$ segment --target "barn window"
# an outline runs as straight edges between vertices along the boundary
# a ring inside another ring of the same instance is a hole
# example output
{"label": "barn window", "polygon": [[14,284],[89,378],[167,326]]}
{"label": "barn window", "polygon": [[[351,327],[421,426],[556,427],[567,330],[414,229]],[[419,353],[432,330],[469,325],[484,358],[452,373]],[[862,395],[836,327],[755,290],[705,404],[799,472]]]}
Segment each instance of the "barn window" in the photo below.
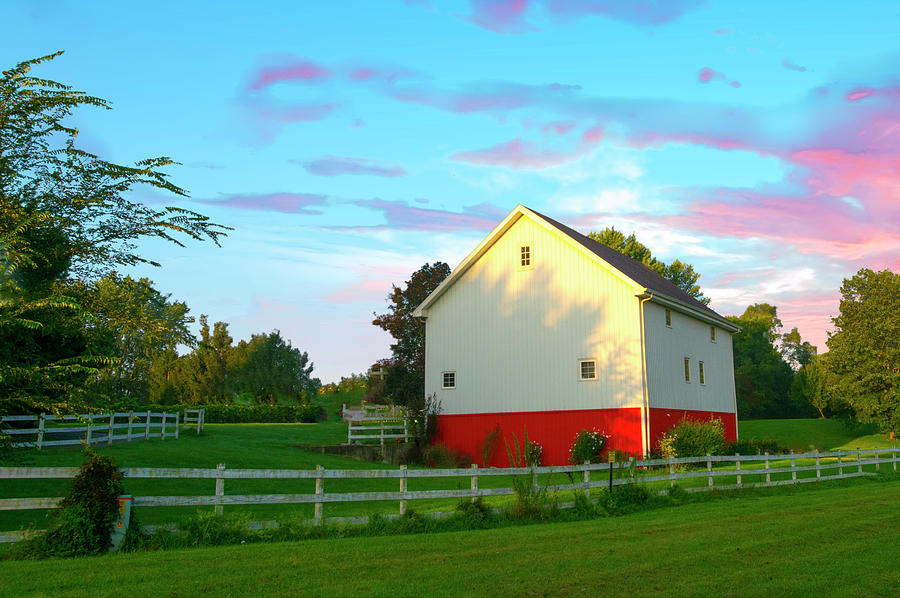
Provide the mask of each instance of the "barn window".
{"label": "barn window", "polygon": [[705,385],[705,372],[704,363],[703,361],[699,361],[699,382],[701,385]]}
{"label": "barn window", "polygon": [[519,260],[519,269],[522,270],[531,269],[533,266],[533,262],[532,247],[531,243],[528,243],[520,245]]}
{"label": "barn window", "polygon": [[671,328],[672,327],[672,323],[671,312],[669,308],[665,309],[665,324],[666,326]]}
{"label": "barn window", "polygon": [[581,380],[598,380],[596,359],[583,359],[579,360],[580,376]]}
{"label": "barn window", "polygon": [[691,361],[689,357],[684,357],[684,378],[686,383],[691,383],[690,361]]}
{"label": "barn window", "polygon": [[456,371],[446,371],[442,373],[442,389],[456,389]]}
{"label": "barn window", "polygon": [[710,326],[710,341],[714,343],[716,342],[716,329],[714,326]]}

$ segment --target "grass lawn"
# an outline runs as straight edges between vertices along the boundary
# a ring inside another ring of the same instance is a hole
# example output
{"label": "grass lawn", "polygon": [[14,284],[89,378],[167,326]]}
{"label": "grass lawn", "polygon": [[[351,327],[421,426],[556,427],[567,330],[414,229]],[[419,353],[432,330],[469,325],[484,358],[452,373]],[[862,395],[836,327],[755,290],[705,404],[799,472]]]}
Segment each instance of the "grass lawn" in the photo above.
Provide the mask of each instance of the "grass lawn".
{"label": "grass lawn", "polygon": [[[776,439],[782,446],[800,451],[806,451],[814,449],[825,450],[868,448],[884,448],[892,445],[886,434],[880,434],[873,424],[850,429],[838,420],[832,419],[773,419],[769,420],[739,420],[739,433],[741,438]],[[893,444],[900,445],[900,442],[894,441]]]}
{"label": "grass lawn", "polygon": [[334,539],[113,555],[100,557],[32,562],[0,562],[0,575],[10,596],[245,596],[339,596],[348,595],[403,596],[663,595],[672,596],[900,596],[900,574],[896,566],[896,531],[900,526],[900,483],[858,480],[852,483],[769,494],[751,494],[612,518],[452,533]]}

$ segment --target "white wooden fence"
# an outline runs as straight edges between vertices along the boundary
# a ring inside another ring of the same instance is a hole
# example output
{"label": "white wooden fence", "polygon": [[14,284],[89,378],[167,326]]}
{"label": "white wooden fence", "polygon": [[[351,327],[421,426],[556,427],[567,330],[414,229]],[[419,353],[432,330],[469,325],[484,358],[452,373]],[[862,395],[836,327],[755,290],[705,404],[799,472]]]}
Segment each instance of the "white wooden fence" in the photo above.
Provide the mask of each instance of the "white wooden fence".
{"label": "white wooden fence", "polygon": [[410,436],[406,419],[399,420],[377,417],[365,419],[350,420],[348,424],[348,444],[363,442],[378,441],[380,445],[384,445],[385,440],[408,442]]}
{"label": "white wooden fence", "polygon": [[196,409],[184,409],[183,424],[186,426],[192,424],[196,424],[196,432],[198,435],[202,433],[205,423],[205,408],[200,408]]}
{"label": "white wooden fence", "polygon": [[383,417],[390,419],[399,419],[403,417],[403,411],[401,407],[384,405],[367,404],[357,405],[349,405],[342,403],[342,420],[348,422],[373,420]]}
{"label": "white wooden fence", "polygon": [[[316,470],[254,469],[227,469],[223,463],[213,469],[123,468],[124,478],[163,479],[212,479],[216,481],[214,494],[201,496],[135,496],[133,506],[213,506],[219,515],[225,505],[272,504],[314,504],[313,523],[344,521],[363,522],[364,518],[323,518],[324,503],[371,501],[398,501],[400,515],[407,512],[407,501],[444,498],[472,498],[515,494],[513,487],[479,488],[479,478],[498,476],[531,475],[535,486],[548,492],[582,491],[588,496],[591,490],[631,483],[669,482],[673,487],[678,480],[707,478],[707,485],[684,488],[691,492],[711,490],[785,485],[873,475],[884,467],[897,471],[899,448],[888,448],[781,455],[713,456],[528,468],[479,468],[474,464],[471,469],[407,469],[405,465],[396,470],[327,470],[319,465]],[[315,479],[314,493],[234,495],[225,495],[226,479]],[[398,491],[325,493],[325,481],[336,479],[380,479],[397,479]],[[0,479],[41,479],[74,477],[78,471],[76,467],[36,468],[0,467]],[[416,478],[469,478],[469,488],[408,491],[408,480]],[[0,510],[52,509],[57,507],[61,497],[0,499]],[[581,481],[567,484],[549,484],[546,477],[566,473],[571,481],[580,476]],[[0,533],[0,542],[14,541],[21,536],[20,532]],[[677,471],[681,465],[706,465],[705,470]],[[732,477],[737,483],[715,484],[715,478]],[[744,476],[764,477],[765,481],[745,482]],[[815,472],[814,477],[797,477],[800,472]],[[782,475],[790,474],[790,478],[772,480]],[[733,469],[720,467],[733,462]],[[540,476],[545,476],[545,484],[540,485]],[[789,460],[790,466],[779,465]],[[612,475],[618,469],[618,478]]]}
{"label": "white wooden fence", "polygon": [[[45,447],[104,443],[109,445],[117,441],[130,441],[154,438],[166,439],[167,436],[173,436],[177,439],[179,435],[179,413],[155,413],[150,411],[142,412],[129,411],[125,412],[57,416],[49,414],[9,416],[0,417],[3,432],[20,441],[12,443],[12,447],[35,447],[40,450]],[[54,435],[59,439],[53,440]]]}

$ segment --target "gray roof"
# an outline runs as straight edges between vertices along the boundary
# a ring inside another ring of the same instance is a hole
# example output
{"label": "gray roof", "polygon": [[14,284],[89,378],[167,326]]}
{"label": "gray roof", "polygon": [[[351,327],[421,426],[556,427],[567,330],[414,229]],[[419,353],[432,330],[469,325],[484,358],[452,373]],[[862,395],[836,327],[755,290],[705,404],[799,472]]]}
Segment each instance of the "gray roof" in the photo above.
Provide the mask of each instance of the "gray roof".
{"label": "gray roof", "polygon": [[657,292],[689,305],[694,308],[721,318],[723,317],[662,276],[643,264],[599,242],[592,239],[557,221],[532,209],[527,208],[545,220],[618,270],[623,274],[649,290]]}

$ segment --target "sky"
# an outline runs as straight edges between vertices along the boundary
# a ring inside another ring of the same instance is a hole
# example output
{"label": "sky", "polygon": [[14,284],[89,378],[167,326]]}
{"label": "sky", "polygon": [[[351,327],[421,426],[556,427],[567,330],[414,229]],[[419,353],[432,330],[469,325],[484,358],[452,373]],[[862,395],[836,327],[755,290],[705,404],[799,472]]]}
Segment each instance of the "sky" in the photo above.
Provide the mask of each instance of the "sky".
{"label": "sky", "polygon": [[425,263],[441,260],[454,267],[519,203],[585,232],[612,226],[635,235],[662,260],[693,263],[713,310],[735,316],[757,301],[775,304],[786,331],[793,327],[822,351],[838,310],[842,280],[862,268],[900,270],[900,2],[637,0],[406,0],[122,3],[6,0],[0,50],[2,68],[63,49],[65,54],[33,72],[111,101],[112,111],[84,107],[73,116],[80,147],[120,164],[166,155],[179,162],[167,171],[190,199],[134,188],[129,197],[151,205],[190,208],[234,229],[221,244],[188,242],[184,248],[154,240],[141,244],[141,253],[163,265],[128,270],[213,321],[226,321],[235,340],[275,329],[309,356],[323,382],[360,371],[390,354],[390,335],[370,324],[374,314],[388,310],[387,294]]}

